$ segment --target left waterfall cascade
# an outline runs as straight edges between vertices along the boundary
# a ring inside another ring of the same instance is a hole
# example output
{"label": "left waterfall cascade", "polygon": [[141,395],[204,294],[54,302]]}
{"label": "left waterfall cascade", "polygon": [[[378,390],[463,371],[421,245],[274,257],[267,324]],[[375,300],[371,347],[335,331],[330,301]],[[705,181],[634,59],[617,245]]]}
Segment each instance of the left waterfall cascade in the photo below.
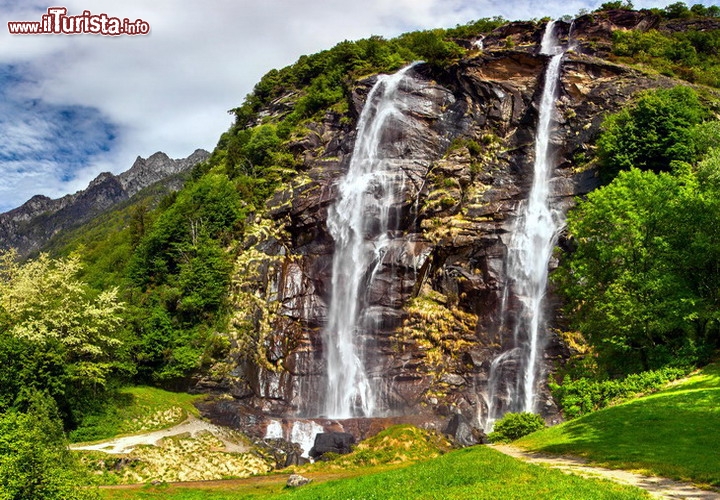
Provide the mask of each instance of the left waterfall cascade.
{"label": "left waterfall cascade", "polygon": [[374,417],[378,409],[376,389],[366,368],[365,357],[365,341],[367,326],[362,313],[367,303],[365,292],[371,285],[391,241],[390,233],[397,227],[391,208],[396,201],[397,194],[393,188],[393,182],[399,173],[394,171],[393,166],[382,150],[383,135],[388,125],[403,121],[406,104],[402,97],[401,87],[411,78],[414,63],[391,75],[380,75],[369,93],[358,122],[357,135],[347,174],[339,184],[338,200],[329,208],[327,225],[335,242],[332,271],[332,289],[327,322],[322,335],[327,371],[327,384],[323,414],[329,418]]}

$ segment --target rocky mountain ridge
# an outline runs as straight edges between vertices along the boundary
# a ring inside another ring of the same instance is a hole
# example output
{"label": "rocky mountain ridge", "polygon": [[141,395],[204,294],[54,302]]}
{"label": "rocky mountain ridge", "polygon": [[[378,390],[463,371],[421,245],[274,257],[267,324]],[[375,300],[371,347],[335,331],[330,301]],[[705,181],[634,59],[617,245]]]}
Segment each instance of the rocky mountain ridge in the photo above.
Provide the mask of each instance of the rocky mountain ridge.
{"label": "rocky mountain ridge", "polygon": [[0,215],[0,249],[15,248],[22,257],[38,251],[56,234],[82,225],[101,213],[121,202],[129,199],[145,188],[160,182],[166,183],[169,189],[175,191],[181,188],[185,181],[178,175],[187,172],[199,163],[207,159],[209,155],[207,151],[198,149],[185,159],[172,159],[162,152],[157,152],[146,159],[138,156],[130,169],[117,175],[107,172],[99,174],[85,189],[55,200],[43,195],[36,195],[21,206]]}

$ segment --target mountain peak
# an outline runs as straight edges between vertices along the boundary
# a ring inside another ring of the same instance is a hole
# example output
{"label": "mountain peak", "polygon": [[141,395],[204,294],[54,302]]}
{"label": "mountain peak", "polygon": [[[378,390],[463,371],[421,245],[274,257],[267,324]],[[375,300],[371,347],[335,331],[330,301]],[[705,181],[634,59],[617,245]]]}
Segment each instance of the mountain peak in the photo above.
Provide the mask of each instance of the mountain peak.
{"label": "mountain peak", "polygon": [[[19,207],[0,215],[0,250],[14,248],[22,255],[27,255],[42,248],[58,232],[77,227],[122,201],[129,199],[143,189],[157,183],[168,180],[171,176],[187,171],[209,157],[209,153],[199,148],[186,158],[178,159],[171,159],[163,152],[157,152],[146,159],[138,156],[130,169],[116,176],[109,172],[103,172],[90,182],[86,189],[57,199],[52,199],[43,195],[36,195]],[[174,183],[169,189],[178,189],[182,184]]]}

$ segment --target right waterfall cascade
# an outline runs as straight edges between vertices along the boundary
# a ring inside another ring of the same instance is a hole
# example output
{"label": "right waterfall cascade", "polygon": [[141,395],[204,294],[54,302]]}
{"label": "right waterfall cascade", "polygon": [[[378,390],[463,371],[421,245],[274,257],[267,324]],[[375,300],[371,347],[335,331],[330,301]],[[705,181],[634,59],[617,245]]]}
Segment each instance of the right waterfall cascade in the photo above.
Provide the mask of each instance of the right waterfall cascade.
{"label": "right waterfall cascade", "polygon": [[555,22],[549,21],[542,39],[540,53],[551,56],[546,70],[535,137],[533,179],[528,198],[519,205],[509,240],[505,262],[506,274],[501,309],[500,332],[503,349],[492,361],[488,378],[487,401],[487,415],[479,417],[487,433],[491,431],[496,420],[508,412],[536,412],[537,389],[541,381],[541,362],[546,329],[544,312],[549,263],[558,233],[563,224],[563,213],[551,205],[550,178],[555,166],[555,157],[551,142],[551,135],[555,126],[556,99],[562,61],[565,51],[554,32]]}

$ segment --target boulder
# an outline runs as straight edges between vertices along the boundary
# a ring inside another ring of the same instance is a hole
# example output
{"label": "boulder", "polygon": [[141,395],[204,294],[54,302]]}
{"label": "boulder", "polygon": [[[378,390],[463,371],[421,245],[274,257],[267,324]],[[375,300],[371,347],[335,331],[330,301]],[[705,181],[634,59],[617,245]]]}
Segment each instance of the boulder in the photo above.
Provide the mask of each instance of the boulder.
{"label": "boulder", "polygon": [[314,446],[309,453],[310,457],[317,459],[326,453],[347,454],[352,451],[352,446],[355,442],[355,438],[352,434],[344,432],[330,432],[328,433],[318,433],[315,438]]}
{"label": "boulder", "polygon": [[310,478],[307,478],[299,474],[291,474],[288,479],[287,483],[287,487],[292,488],[300,487],[309,483],[312,481]]}
{"label": "boulder", "polygon": [[461,446],[471,446],[486,443],[486,437],[483,431],[471,425],[466,418],[459,414],[454,414],[449,421],[443,432],[444,434],[449,436]]}

